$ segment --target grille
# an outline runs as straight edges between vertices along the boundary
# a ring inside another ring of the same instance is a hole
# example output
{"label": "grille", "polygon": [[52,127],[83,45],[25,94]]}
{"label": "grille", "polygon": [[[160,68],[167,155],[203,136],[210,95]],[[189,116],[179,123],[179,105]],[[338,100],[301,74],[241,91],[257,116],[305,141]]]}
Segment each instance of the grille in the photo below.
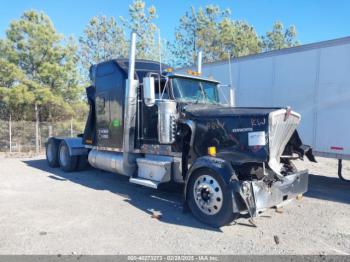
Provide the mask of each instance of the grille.
{"label": "grille", "polygon": [[280,162],[280,158],[284,150],[286,145],[290,139],[293,133],[296,129],[301,119],[301,116],[295,112],[291,111],[289,117],[286,118],[286,114],[287,110],[286,109],[282,109],[270,113],[269,118],[269,167],[273,170],[278,174],[280,174],[281,167]]}

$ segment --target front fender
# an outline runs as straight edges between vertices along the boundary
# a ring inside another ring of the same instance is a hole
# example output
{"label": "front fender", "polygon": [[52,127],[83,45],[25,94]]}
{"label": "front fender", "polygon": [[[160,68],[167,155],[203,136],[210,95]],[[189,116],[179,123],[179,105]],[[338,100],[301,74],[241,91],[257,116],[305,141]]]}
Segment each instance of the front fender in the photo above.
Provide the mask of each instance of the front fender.
{"label": "front fender", "polygon": [[188,183],[194,173],[198,170],[202,168],[208,168],[212,170],[221,176],[225,183],[228,185],[232,192],[233,202],[233,208],[234,212],[238,212],[245,209],[244,201],[241,197],[240,181],[239,181],[237,176],[234,170],[230,164],[226,161],[222,159],[209,156],[204,156],[196,159],[187,173],[185,182],[184,193],[185,201],[187,200],[188,190]]}
{"label": "front fender", "polygon": [[202,168],[207,168],[211,169],[220,175],[228,185],[233,175],[236,180],[238,178],[237,177],[233,169],[230,164],[226,161],[222,159],[209,156],[204,156],[196,159],[194,163],[191,166],[187,173],[186,178],[186,184],[187,184],[190,178],[195,171]]}

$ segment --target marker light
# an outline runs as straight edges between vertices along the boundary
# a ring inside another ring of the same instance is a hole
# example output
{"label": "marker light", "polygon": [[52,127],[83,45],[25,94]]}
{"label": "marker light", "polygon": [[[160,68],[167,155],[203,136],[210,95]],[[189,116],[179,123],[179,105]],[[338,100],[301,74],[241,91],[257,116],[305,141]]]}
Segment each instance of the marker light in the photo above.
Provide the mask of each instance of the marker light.
{"label": "marker light", "polygon": [[216,147],[212,146],[213,147],[208,147],[208,155],[213,156],[215,157],[216,155]]}
{"label": "marker light", "polygon": [[188,72],[186,73],[194,76],[200,76],[201,74],[201,73],[194,71],[190,70],[185,71]]}

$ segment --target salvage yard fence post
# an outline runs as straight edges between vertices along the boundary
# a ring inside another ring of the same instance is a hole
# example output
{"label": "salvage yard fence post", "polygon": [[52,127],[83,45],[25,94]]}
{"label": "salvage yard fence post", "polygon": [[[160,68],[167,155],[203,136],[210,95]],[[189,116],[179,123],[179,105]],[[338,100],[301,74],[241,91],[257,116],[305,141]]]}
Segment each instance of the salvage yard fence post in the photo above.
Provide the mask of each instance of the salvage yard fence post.
{"label": "salvage yard fence post", "polygon": [[10,113],[9,118],[9,148],[11,154],[12,152],[12,117]]}
{"label": "salvage yard fence post", "polygon": [[35,104],[35,118],[36,122],[35,127],[35,150],[37,156],[39,153],[39,113],[37,104]]}
{"label": "salvage yard fence post", "polygon": [[74,136],[73,125],[73,118],[71,118],[70,123],[70,136],[73,137]]}

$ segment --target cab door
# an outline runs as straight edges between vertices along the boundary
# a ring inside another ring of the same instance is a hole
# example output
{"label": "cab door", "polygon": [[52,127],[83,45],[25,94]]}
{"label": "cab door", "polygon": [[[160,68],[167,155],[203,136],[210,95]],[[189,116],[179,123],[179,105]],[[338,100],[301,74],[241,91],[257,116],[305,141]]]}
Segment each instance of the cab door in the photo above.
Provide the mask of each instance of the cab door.
{"label": "cab door", "polygon": [[123,145],[123,119],[124,111],[123,113],[125,94],[125,74],[115,61],[111,60],[98,65],[97,70],[95,83],[96,87],[96,124],[97,128],[96,130],[97,146],[106,147],[121,150]]}
{"label": "cab door", "polygon": [[[159,143],[158,138],[158,108],[157,101],[154,106],[149,107],[145,105],[144,101],[143,100],[141,105],[142,109],[142,132],[143,142],[147,144],[157,144]],[[169,99],[169,90],[168,86],[166,87],[165,86],[165,80],[162,80],[160,90],[159,90],[159,85],[157,79],[155,82],[155,95],[156,99],[160,99],[160,98],[162,94],[162,99]],[[159,91],[162,93],[160,95]],[[164,88],[165,88],[167,89],[165,91]]]}
{"label": "cab door", "polygon": [[97,127],[96,131],[97,143],[98,146],[104,146],[104,147],[108,146],[108,142],[110,137],[109,129],[110,117],[110,110],[109,106],[108,93],[106,92],[96,93],[96,99],[95,97],[96,105],[96,123]]}

